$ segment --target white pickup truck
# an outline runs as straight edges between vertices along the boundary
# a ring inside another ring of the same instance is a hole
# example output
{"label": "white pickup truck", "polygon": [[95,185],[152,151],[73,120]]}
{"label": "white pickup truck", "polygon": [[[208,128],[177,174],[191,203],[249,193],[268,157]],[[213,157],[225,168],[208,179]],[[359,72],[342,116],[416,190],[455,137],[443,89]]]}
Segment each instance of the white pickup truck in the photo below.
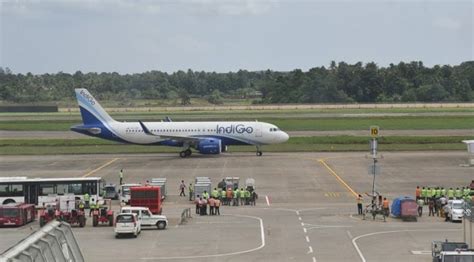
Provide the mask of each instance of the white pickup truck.
{"label": "white pickup truck", "polygon": [[125,206],[121,208],[121,213],[132,213],[136,214],[140,222],[142,227],[151,227],[155,226],[159,229],[165,229],[168,224],[168,220],[167,220],[166,216],[160,215],[153,215],[147,207],[135,207]]}

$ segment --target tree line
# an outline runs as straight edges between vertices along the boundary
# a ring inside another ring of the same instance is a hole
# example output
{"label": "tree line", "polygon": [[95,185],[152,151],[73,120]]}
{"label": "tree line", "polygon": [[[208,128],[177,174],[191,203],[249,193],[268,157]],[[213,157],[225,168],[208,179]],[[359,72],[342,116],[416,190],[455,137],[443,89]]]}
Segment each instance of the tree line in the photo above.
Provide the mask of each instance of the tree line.
{"label": "tree line", "polygon": [[239,70],[238,72],[220,73],[188,70],[171,73],[156,71],[132,74],[104,73],[83,73],[79,70],[73,74],[60,72],[55,74],[16,74],[7,68],[0,68],[0,100],[15,103],[50,102],[74,99],[74,88],[86,88],[101,100],[160,99],[180,99],[182,104],[189,104],[191,97],[205,98],[212,104],[221,104],[224,98],[255,98],[255,103],[345,103],[406,102],[469,102],[474,100],[474,61],[463,62],[459,65],[436,65],[428,68],[421,62],[391,64],[387,67],[379,67],[375,62],[350,64],[343,62],[333,62],[327,67],[316,67],[305,72],[299,69],[288,72]]}

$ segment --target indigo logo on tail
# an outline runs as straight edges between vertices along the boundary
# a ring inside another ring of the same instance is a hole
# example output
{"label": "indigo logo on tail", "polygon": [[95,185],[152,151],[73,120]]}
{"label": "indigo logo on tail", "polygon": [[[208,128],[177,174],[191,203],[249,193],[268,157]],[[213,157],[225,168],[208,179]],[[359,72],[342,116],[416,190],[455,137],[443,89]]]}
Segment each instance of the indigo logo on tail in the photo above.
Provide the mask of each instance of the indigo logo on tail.
{"label": "indigo logo on tail", "polygon": [[85,92],[83,91],[85,90],[81,90],[80,93],[83,97],[87,99],[91,105],[95,105],[95,101],[93,97],[89,94]]}

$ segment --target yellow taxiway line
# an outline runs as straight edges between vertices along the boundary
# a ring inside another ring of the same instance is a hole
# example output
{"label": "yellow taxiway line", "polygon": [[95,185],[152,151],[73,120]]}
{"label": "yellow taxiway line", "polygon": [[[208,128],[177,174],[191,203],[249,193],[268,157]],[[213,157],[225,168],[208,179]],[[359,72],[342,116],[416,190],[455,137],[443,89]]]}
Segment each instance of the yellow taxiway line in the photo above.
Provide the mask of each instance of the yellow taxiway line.
{"label": "yellow taxiway line", "polygon": [[115,158],[111,160],[97,168],[83,175],[82,177],[87,177],[104,168],[108,166],[114,162],[120,159],[121,158]]}
{"label": "yellow taxiway line", "polygon": [[358,193],[355,192],[340,176],[332,169],[328,166],[324,159],[319,159],[318,161],[336,178],[342,185],[346,187],[346,189],[350,192],[356,197],[358,196]]}

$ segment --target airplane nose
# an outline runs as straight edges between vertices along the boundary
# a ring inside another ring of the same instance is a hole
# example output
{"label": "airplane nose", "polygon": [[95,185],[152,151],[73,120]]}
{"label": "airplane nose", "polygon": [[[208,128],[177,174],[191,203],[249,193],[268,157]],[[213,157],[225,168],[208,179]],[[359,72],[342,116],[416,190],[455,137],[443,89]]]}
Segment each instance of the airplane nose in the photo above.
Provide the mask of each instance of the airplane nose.
{"label": "airplane nose", "polygon": [[288,141],[289,137],[289,135],[285,132],[282,131],[280,137],[282,143]]}

